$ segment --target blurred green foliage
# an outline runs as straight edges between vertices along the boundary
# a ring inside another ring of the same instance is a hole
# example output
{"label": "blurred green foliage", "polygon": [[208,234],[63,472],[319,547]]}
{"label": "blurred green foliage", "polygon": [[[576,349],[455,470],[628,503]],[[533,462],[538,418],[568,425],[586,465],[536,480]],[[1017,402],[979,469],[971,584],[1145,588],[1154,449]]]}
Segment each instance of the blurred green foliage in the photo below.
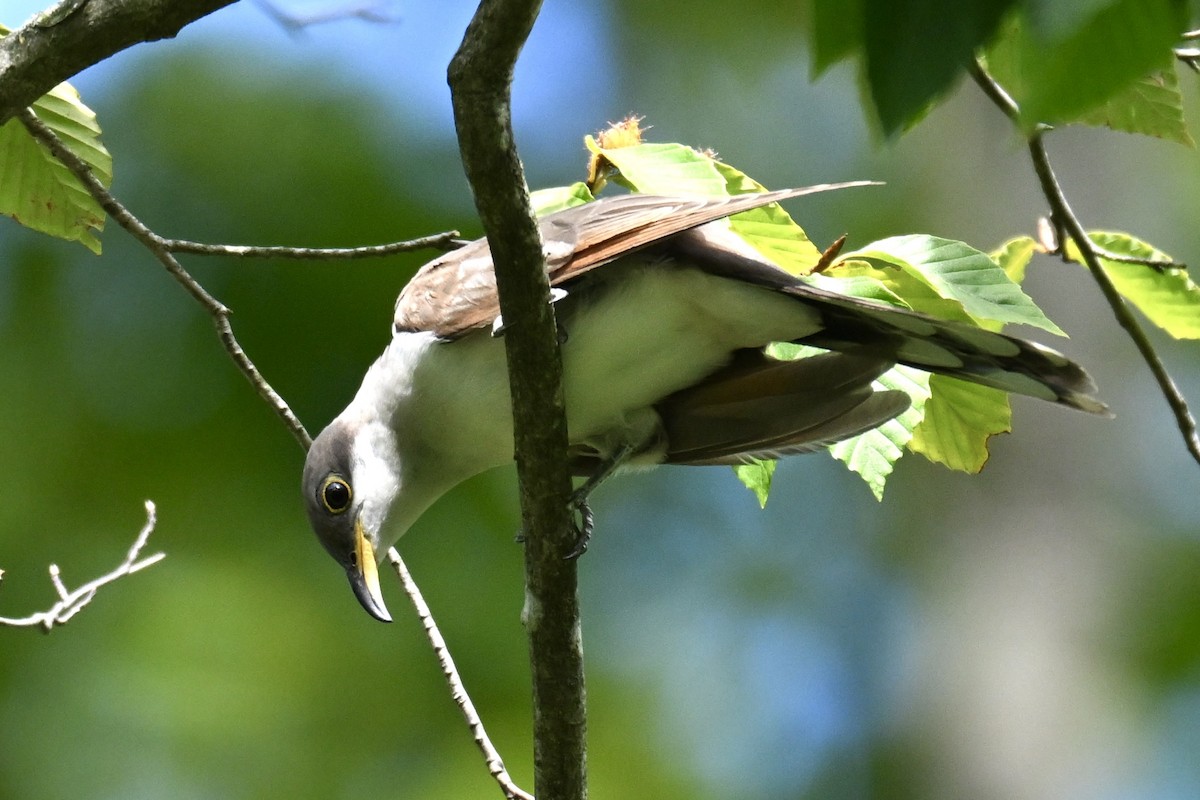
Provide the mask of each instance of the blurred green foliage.
{"label": "blurred green foliage", "polygon": [[[1068,351],[1090,367],[1119,418],[1111,424],[1019,401],[1015,434],[997,443],[983,475],[966,478],[910,459],[897,470],[883,505],[823,455],[781,463],[766,511],[724,470],[666,470],[616,481],[596,499],[600,530],[582,566],[589,687],[592,796],[657,798],[1196,797],[1200,788],[1193,743],[1200,732],[1200,517],[1195,472],[1153,387],[1081,272],[1034,260],[1030,292],[1073,337]],[[0,220],[0,454],[8,502],[0,504],[0,614],[19,615],[51,603],[46,564],[57,561],[73,586],[117,564],[142,523],[141,500],[154,498],[161,519],[149,547],[168,552],[165,562],[108,588],[71,625],[50,635],[0,628],[0,798],[495,797],[418,627],[389,585],[396,624],[385,628],[364,615],[310,534],[297,495],[302,452],[227,361],[206,318],[153,261],[110,224],[100,259]],[[79,81],[115,158],[115,193],[158,232],[201,240],[338,246],[380,242],[457,227],[476,235],[450,129],[399,69],[353,60],[364,51],[402,48],[421,61],[445,60],[428,38],[442,12],[411,7],[399,26],[333,25],[289,40],[240,4],[180,40],[119,57],[93,82]],[[887,179],[885,190],[803,204],[804,226],[819,247],[847,231],[853,247],[886,236],[928,231],[989,248],[1031,228],[1043,205],[1005,119],[967,90],[886,151],[871,149],[852,69],[836,63],[812,86],[802,45],[806,15],[769,3],[612,4],[604,6],[587,41],[608,67],[580,93],[570,69],[519,74],[516,123],[525,161],[538,185],[563,184],[583,173],[583,135],[632,110],[647,114],[657,139],[706,145],[775,186],[854,178]],[[530,774],[528,689],[513,475],[509,469],[472,480],[432,509],[401,544],[511,772],[525,785]],[[186,262],[227,305],[246,351],[313,430],[333,416],[387,339],[392,300],[421,255],[367,263]],[[1068,130],[1050,142],[1066,188],[1089,225],[1126,229],[1185,259],[1200,249],[1197,155],[1166,143]],[[526,58],[559,58],[578,20],[548,7]],[[1184,391],[1200,397],[1196,353],[1160,338]],[[1195,79],[1181,82],[1194,119]]]}

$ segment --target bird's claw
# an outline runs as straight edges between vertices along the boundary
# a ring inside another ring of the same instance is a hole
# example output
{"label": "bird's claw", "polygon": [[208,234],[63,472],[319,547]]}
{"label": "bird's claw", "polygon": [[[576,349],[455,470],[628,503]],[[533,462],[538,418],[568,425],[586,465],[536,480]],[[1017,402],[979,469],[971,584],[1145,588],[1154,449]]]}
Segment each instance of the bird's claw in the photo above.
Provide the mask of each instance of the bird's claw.
{"label": "bird's claw", "polygon": [[587,494],[577,490],[572,496],[568,506],[576,536],[575,543],[571,551],[564,556],[564,560],[573,560],[582,555],[587,551],[594,525],[594,515],[587,501]]}
{"label": "bird's claw", "polygon": [[[571,517],[571,525],[575,534],[574,544],[571,550],[564,556],[564,560],[573,560],[582,555],[587,551],[594,525],[594,515],[587,502],[586,493],[577,491],[572,494],[568,506]],[[524,544],[527,538],[524,528],[520,528],[514,537],[515,544]]]}

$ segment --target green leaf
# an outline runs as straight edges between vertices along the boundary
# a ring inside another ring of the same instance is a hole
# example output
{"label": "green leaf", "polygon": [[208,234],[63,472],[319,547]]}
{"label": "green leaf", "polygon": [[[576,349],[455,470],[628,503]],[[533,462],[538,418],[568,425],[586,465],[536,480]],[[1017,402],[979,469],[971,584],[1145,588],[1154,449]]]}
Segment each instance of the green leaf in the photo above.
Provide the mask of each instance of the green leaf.
{"label": "green leaf", "polygon": [[[1014,20],[987,55],[989,69],[1019,104],[1023,128],[1030,130],[1039,123],[1055,124],[1077,120],[1099,108],[1149,74],[1170,69],[1173,57],[1172,48],[1187,24],[1185,4],[1172,0],[1115,0],[1100,5],[1090,3],[1085,14],[1075,12],[1051,24],[1045,24],[1050,15],[1030,12]],[[1054,0],[1060,4],[1074,0]]]}
{"label": "green leaf", "polygon": [[978,48],[989,40],[1014,0],[903,0],[862,0],[865,71],[868,87],[885,135],[890,136],[909,126],[925,114],[930,105],[948,92]]}
{"label": "green leaf", "polygon": [[914,431],[909,447],[932,461],[941,463],[952,469],[974,474],[981,470],[989,456],[987,443],[990,436],[1011,431],[1011,410],[1007,392],[941,375],[932,375],[929,384],[931,395],[924,408],[924,418]]}
{"label": "green leaf", "polygon": [[925,403],[929,396],[929,373],[898,364],[874,382],[873,387],[878,390],[896,389],[908,393],[912,401],[910,408],[897,417],[872,430],[830,446],[831,454],[861,476],[878,500],[882,500],[887,478],[894,469],[894,464],[903,454],[903,448],[909,443],[915,428],[923,417]]}
{"label": "green leaf", "polygon": [[763,460],[753,459],[750,463],[738,465],[733,468],[740,481],[756,495],[761,507],[765,507],[769,496],[773,477],[777,462],[773,460]]}
{"label": "green leaf", "polygon": [[[771,262],[794,275],[807,275],[820,261],[822,253],[809,239],[804,231],[779,203],[772,204],[735,215],[727,220],[731,229],[745,240]],[[765,187],[735,168],[714,159],[714,165],[719,173],[726,179],[726,190],[729,195],[766,191]]]}
{"label": "green leaf", "polygon": [[[1028,324],[1060,335],[1065,335],[1008,276],[988,255],[962,242],[926,235],[906,235],[880,240],[845,257],[877,260],[894,265],[922,278],[940,297],[957,301],[975,321],[989,320],[1002,323]],[[907,301],[905,294],[899,295]]]}
{"label": "green leaf", "polygon": [[[740,171],[690,147],[674,143],[649,143],[617,148],[602,148],[588,136],[587,145],[592,152],[600,154],[620,172],[612,180],[638,192],[656,194],[689,194],[719,196],[765,191],[764,187]],[[814,246],[803,231],[779,204],[775,204],[745,212],[729,219],[730,228],[776,265],[794,274],[805,274],[819,262],[821,251]]]}
{"label": "green leaf", "polygon": [[1080,122],[1126,132],[1142,134],[1194,147],[1195,143],[1186,126],[1183,108],[1183,99],[1179,89],[1177,72],[1173,66],[1143,77],[1127,89],[1109,98],[1104,105],[1081,117]]}
{"label": "green leaf", "polygon": [[1039,251],[1039,246],[1033,238],[1026,236],[1019,236],[1007,241],[989,255],[992,259],[1014,283],[1019,284],[1023,283],[1026,271],[1034,253]]}
{"label": "green leaf", "polygon": [[909,307],[907,303],[883,281],[873,275],[865,274],[856,274],[845,271],[838,272],[831,270],[824,273],[815,273],[807,276],[806,280],[815,286],[837,293],[902,307]]}
{"label": "green leaf", "polygon": [[575,206],[590,202],[595,199],[586,184],[582,182],[577,182],[568,186],[562,187],[553,187],[535,191],[530,194],[531,202],[536,216],[540,217]]}
{"label": "green leaf", "polygon": [[894,304],[942,319],[959,321],[977,325],[981,324],[968,315],[959,301],[942,297],[919,274],[892,260],[887,261],[874,257],[862,259],[853,255],[823,273],[824,277],[841,279],[857,276],[871,278],[879,282],[886,292],[898,299]]}
{"label": "green leaf", "polygon": [[[1177,339],[1200,339],[1200,289],[1190,278],[1185,269],[1175,267],[1160,269],[1142,264],[1131,264],[1100,257],[1102,266],[1122,296],[1126,298],[1153,323]],[[1143,241],[1124,233],[1092,231],[1088,233],[1091,240],[1102,249],[1113,254],[1166,262],[1171,262],[1169,256]],[[1068,257],[1077,262],[1082,261],[1073,243],[1068,243],[1067,249]]]}
{"label": "green leaf", "polygon": [[862,0],[811,0],[812,12],[810,30],[813,78],[821,75],[828,67],[860,50],[862,43]]}
{"label": "green leaf", "polygon": [[676,143],[648,143],[616,148],[603,148],[590,136],[585,138],[585,144],[591,152],[600,154],[620,172],[612,180],[636,192],[652,194],[690,194],[720,196],[728,194],[726,178],[717,170],[713,159],[688,146]]}
{"label": "green leaf", "polygon": [[[0,212],[37,231],[80,243],[98,254],[102,248],[94,233],[103,229],[105,214],[79,181],[68,170],[31,136],[18,119],[12,119],[0,128]],[[76,91],[64,82],[33,104],[34,114],[55,132],[73,152],[86,162],[103,185],[111,184],[112,159],[99,140],[100,131],[92,111],[82,104]]]}

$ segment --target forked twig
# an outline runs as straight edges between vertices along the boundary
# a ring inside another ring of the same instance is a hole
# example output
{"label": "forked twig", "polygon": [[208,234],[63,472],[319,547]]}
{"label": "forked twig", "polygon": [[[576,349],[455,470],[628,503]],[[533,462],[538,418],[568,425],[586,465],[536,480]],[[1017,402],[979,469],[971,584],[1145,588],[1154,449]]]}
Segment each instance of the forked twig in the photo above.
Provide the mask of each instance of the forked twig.
{"label": "forked twig", "polygon": [[49,570],[51,581],[59,597],[58,601],[48,609],[22,618],[0,617],[0,625],[14,627],[40,627],[48,634],[54,627],[64,625],[92,601],[100,588],[125,576],[132,574],[161,561],[166,553],[157,553],[139,560],[140,554],[156,524],[156,511],[154,503],[147,500],[145,504],[147,520],[121,564],[111,571],[73,590],[68,590],[61,577],[61,573],[57,565],[51,563]]}
{"label": "forked twig", "polygon": [[396,549],[392,547],[388,551],[388,559],[394,569],[420,620],[450,688],[452,698],[458,706],[484,758],[488,770],[509,800],[534,800],[533,796],[519,788],[508,773],[498,752],[492,743],[466,690],[447,646],[420,591]]}
{"label": "forked twig", "polygon": [[[1044,141],[1048,127],[1039,125],[1028,137],[1028,150],[1043,193],[1051,208],[1054,221],[1071,239],[1079,250],[1081,258],[1099,287],[1118,322],[1126,331],[1153,375],[1171,409],[1188,451],[1195,460],[1200,464],[1200,437],[1195,419],[1191,413],[1186,399],[1178,388],[1148,337],[1101,264],[1101,255],[1072,209],[1052,168]],[[1014,122],[1019,120],[1020,109],[1015,102],[977,59],[971,66],[971,74],[986,96]]]}

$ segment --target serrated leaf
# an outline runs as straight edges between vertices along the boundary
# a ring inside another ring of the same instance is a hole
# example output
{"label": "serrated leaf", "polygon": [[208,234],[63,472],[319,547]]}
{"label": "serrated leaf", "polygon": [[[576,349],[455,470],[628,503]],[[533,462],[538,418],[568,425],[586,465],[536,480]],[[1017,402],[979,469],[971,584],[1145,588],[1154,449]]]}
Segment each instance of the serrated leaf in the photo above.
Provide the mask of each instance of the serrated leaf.
{"label": "serrated leaf", "polygon": [[1007,241],[989,255],[1014,283],[1019,284],[1023,283],[1026,271],[1034,253],[1039,251],[1039,247],[1033,238],[1026,236],[1019,236]]}
{"label": "serrated leaf", "polygon": [[1000,390],[940,375],[932,375],[929,384],[931,395],[924,408],[924,417],[914,432],[908,448],[952,469],[974,474],[980,471],[988,459],[988,439],[993,435],[1011,431],[1011,410],[1008,394]]}
{"label": "serrated leaf", "polygon": [[845,258],[876,259],[893,264],[923,279],[941,297],[957,301],[974,320],[1031,325],[1059,335],[1065,335],[994,261],[984,253],[962,242],[926,235],[906,235],[880,240],[859,251],[849,254]]}
{"label": "serrated leaf", "polygon": [[777,462],[773,460],[763,460],[753,459],[750,463],[737,465],[733,469],[740,481],[755,494],[761,507],[765,507],[768,499]]}
{"label": "serrated leaf", "polygon": [[895,389],[906,392],[913,402],[910,408],[897,417],[872,430],[832,445],[829,450],[832,455],[862,477],[878,501],[882,499],[887,479],[911,438],[913,431],[923,417],[925,403],[929,396],[929,373],[898,364],[871,384],[877,390]]}
{"label": "serrated leaf", "polygon": [[1100,107],[1082,116],[1080,122],[1126,132],[1146,135],[1194,147],[1195,143],[1187,129],[1176,69],[1172,66],[1141,78],[1127,89],[1111,97]]}
{"label": "serrated leaf", "polygon": [[[1200,290],[1183,268],[1158,269],[1142,264],[1130,264],[1101,257],[1102,266],[1122,296],[1126,298],[1153,323],[1177,339],[1200,339]],[[1124,233],[1093,231],[1088,235],[1097,246],[1113,254],[1166,262],[1170,262],[1170,257],[1150,244]],[[1080,261],[1078,250],[1070,241],[1067,247],[1068,257],[1075,261]]]}
{"label": "serrated leaf", "polygon": [[562,187],[552,187],[531,192],[530,197],[535,216],[540,217],[582,204],[593,201],[594,197],[585,183],[577,182],[568,186]]}
{"label": "serrated leaf", "polygon": [[[98,254],[102,246],[94,234],[103,228],[105,213],[76,178],[31,136],[19,120],[13,119],[0,128],[0,212],[35,230],[82,244]],[[86,162],[103,185],[111,184],[112,159],[99,140],[100,131],[93,113],[80,100],[77,92],[70,85],[63,83],[33,104],[33,112],[58,135],[68,147]]]}

